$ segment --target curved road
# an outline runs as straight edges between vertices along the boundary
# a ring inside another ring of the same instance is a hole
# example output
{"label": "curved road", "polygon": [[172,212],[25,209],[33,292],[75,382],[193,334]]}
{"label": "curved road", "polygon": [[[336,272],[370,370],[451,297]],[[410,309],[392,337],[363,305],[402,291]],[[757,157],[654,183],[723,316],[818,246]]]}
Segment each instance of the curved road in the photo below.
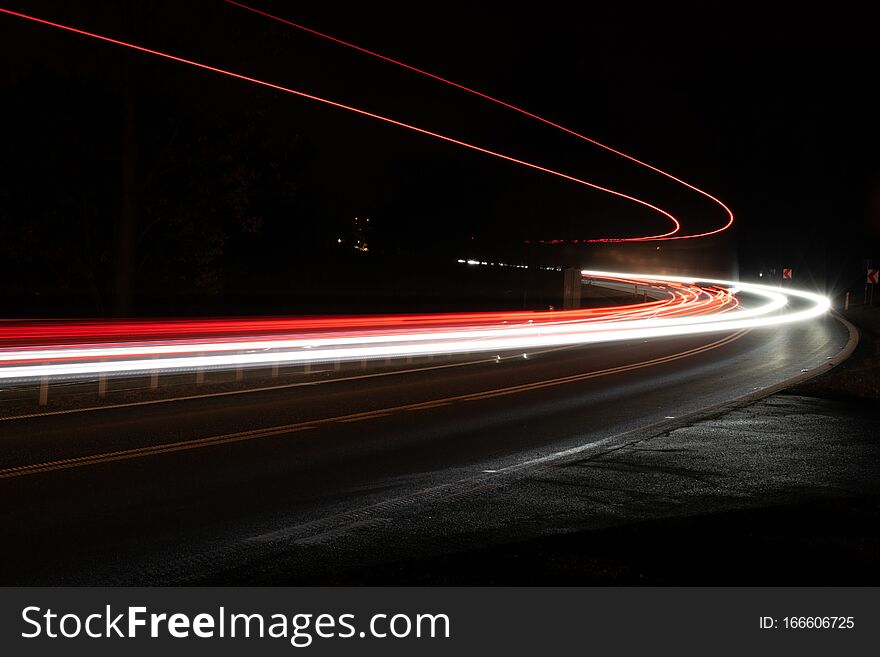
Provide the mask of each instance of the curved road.
{"label": "curved road", "polygon": [[[273,390],[0,421],[0,520],[5,528],[0,577],[4,584],[225,582],[236,580],[235,572],[260,572],[263,582],[285,577],[278,558],[294,544],[316,550],[343,549],[337,538],[362,524],[392,522],[397,508],[416,504],[430,511],[430,501],[503,484],[511,475],[572,453],[612,449],[644,430],[660,431],[714,407],[778,384],[807,370],[826,369],[848,341],[848,330],[831,316],[808,322],[746,332],[618,343],[557,350],[460,367],[434,367],[386,376],[369,376]],[[381,561],[381,547],[372,546],[373,560]]]}

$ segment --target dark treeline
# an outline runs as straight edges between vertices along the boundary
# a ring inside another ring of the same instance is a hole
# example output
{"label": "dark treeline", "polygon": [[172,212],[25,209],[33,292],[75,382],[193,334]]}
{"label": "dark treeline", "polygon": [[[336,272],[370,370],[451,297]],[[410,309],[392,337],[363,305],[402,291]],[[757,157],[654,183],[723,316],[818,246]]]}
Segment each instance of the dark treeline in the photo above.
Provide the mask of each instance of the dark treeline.
{"label": "dark treeline", "polygon": [[[669,169],[717,194],[732,206],[740,221],[718,255],[665,245],[659,252],[524,247],[525,239],[620,236],[659,228],[653,214],[563,181],[293,97],[6,17],[0,19],[3,136],[0,140],[0,297],[3,317],[332,312],[552,304],[557,282],[549,274],[487,273],[455,265],[458,258],[560,265],[649,263],[706,270],[743,272],[795,267],[799,283],[835,292],[858,285],[866,258],[878,258],[880,173],[870,79],[872,52],[869,24],[842,10],[819,17],[796,7],[706,7],[569,7],[524,12],[501,4],[447,3],[427,21],[410,21],[396,4],[355,3],[345,11],[267,2],[267,8],[499,95]],[[687,219],[689,229],[704,230],[723,218],[705,199],[547,128],[412,74],[216,2],[36,0],[28,11],[355,104],[649,198]]]}

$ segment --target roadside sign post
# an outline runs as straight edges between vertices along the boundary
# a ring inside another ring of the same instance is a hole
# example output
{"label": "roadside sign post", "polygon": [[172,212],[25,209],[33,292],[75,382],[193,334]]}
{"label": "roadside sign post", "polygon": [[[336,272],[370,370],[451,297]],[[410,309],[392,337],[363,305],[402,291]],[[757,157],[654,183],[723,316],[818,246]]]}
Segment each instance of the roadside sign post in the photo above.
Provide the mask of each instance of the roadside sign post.
{"label": "roadside sign post", "polygon": [[[874,287],[880,283],[880,269],[867,268],[867,273],[865,289],[865,296],[864,303],[873,305],[873,295]],[[869,297],[869,285],[870,287],[870,300]]]}

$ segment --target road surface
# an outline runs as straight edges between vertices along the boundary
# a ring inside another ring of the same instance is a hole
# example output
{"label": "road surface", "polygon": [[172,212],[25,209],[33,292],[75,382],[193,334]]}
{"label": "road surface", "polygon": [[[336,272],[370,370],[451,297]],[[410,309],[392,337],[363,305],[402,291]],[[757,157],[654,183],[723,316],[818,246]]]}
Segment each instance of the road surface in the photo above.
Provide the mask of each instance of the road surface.
{"label": "road surface", "polygon": [[663,424],[770,386],[812,368],[826,368],[848,341],[848,331],[838,320],[828,317],[805,323],[736,333],[588,346],[463,367],[436,367],[419,371],[251,393],[0,421],[2,509],[0,519],[6,528],[0,572],[4,584],[105,583],[173,583],[217,580],[239,567],[258,568],[270,582],[275,554],[289,542],[330,535],[386,516],[397,505],[474,490],[519,469],[533,467],[564,450],[613,449],[616,436]]}

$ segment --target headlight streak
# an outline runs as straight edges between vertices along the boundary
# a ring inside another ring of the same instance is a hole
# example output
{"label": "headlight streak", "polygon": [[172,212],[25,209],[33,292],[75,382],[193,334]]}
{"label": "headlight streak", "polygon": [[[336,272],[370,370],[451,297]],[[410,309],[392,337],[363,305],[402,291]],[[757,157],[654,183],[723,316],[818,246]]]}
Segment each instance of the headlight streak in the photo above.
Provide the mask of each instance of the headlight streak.
{"label": "headlight streak", "polygon": [[[227,331],[245,332],[239,326],[247,327],[250,333],[245,338],[233,336],[227,339],[226,344],[242,344],[259,331],[266,342],[259,346],[276,347],[285,336],[264,335],[279,326],[313,331],[317,328],[323,331],[297,335],[299,348],[309,349],[321,338],[331,337],[337,341],[348,336],[360,340],[367,336],[379,336],[383,339],[393,339],[421,332],[436,331],[438,327],[464,328],[470,331],[478,331],[504,324],[506,329],[591,322],[623,318],[631,320],[639,316],[672,315],[686,311],[695,312],[714,299],[710,294],[705,302],[697,302],[698,294],[675,284],[670,286],[670,296],[666,301],[591,309],[535,313],[516,311],[482,313],[337,317],[299,320],[295,319],[259,320],[200,320],[140,323],[125,322],[77,323],[65,324],[54,322],[33,325],[12,323],[1,328],[6,340],[24,340],[38,334],[47,339],[64,342],[72,335],[82,337],[83,333],[121,338],[135,333],[135,328],[179,339],[179,325],[187,326],[187,335],[200,328],[203,335],[216,335],[219,331],[218,326],[227,327]],[[50,352],[41,347],[26,346],[20,351],[0,351],[0,361],[14,361],[17,354],[27,354],[34,363],[41,357],[54,357],[88,345],[66,344],[57,348],[64,351]],[[177,346],[163,348],[168,352],[192,351],[216,348],[216,342],[207,337],[174,342]],[[99,355],[112,356],[117,345],[105,343]],[[122,349],[129,355],[137,346],[150,344],[128,341]],[[715,293],[714,298],[723,297],[722,304],[736,303],[725,291]]]}
{"label": "headlight streak", "polygon": [[676,235],[676,231],[665,235],[628,238],[608,238],[577,240],[551,240],[555,242],[583,242],[587,243],[648,241],[690,239],[714,235],[730,228],[734,221],[734,215],[730,208],[719,199],[705,191],[661,169],[566,127],[502,100],[435,74],[338,38],[233,0],[225,0],[227,3],[322,38],[401,67],[474,95],[548,125],[633,162],[640,166],[647,168],[672,180],[707,198],[719,206],[727,216],[726,222],[721,227],[706,232],[684,235]]}
{"label": "headlight streak", "polygon": [[[393,323],[409,316],[365,318],[328,318],[305,321],[312,330],[323,322],[326,330],[298,335],[245,335],[211,339],[198,338],[83,344],[63,344],[65,325],[58,323],[51,325],[62,344],[3,348],[0,352],[0,379],[25,381],[48,377],[75,378],[102,375],[121,375],[157,371],[184,371],[194,369],[315,363],[344,360],[459,354],[473,352],[521,352],[541,348],[734,331],[802,321],[824,314],[831,306],[827,298],[809,292],[721,280],[583,270],[582,274],[593,279],[665,287],[669,298],[660,301],[611,308],[540,313],[462,313],[446,315],[417,315],[423,325],[413,322]],[[744,309],[728,290],[732,288],[763,303]],[[210,334],[211,320],[192,321]],[[356,321],[362,326],[358,329],[332,327]],[[164,324],[164,331],[173,332],[174,322]],[[381,328],[366,328],[373,318]],[[790,311],[794,303],[807,307]],[[258,320],[248,320],[252,330]],[[30,334],[27,325],[21,333]]]}
{"label": "headlight streak", "polygon": [[[650,287],[653,301],[609,308],[541,313],[513,312],[298,319],[197,320],[162,322],[57,322],[38,324],[14,323],[0,325],[0,380],[31,381],[50,377],[71,378],[216,368],[275,365],[483,352],[502,353],[552,347],[732,331],[806,320],[824,314],[831,305],[825,297],[807,292],[723,280],[583,270],[582,274],[591,278]],[[5,14],[149,54],[342,109],[593,188],[630,201],[664,215],[675,227],[665,234],[633,238],[606,238],[580,241],[615,242],[694,238],[720,233],[733,223],[733,214],[720,200],[672,175],[557,124],[509,104],[440,77],[307,28],[298,27],[444,82],[548,124],[657,172],[715,201],[730,215],[726,226],[704,233],[677,236],[681,224],[670,213],[641,199],[547,168],[377,114],[244,75],[2,8]],[[761,305],[741,307],[738,294],[761,300]],[[807,308],[790,310],[794,303]]]}

